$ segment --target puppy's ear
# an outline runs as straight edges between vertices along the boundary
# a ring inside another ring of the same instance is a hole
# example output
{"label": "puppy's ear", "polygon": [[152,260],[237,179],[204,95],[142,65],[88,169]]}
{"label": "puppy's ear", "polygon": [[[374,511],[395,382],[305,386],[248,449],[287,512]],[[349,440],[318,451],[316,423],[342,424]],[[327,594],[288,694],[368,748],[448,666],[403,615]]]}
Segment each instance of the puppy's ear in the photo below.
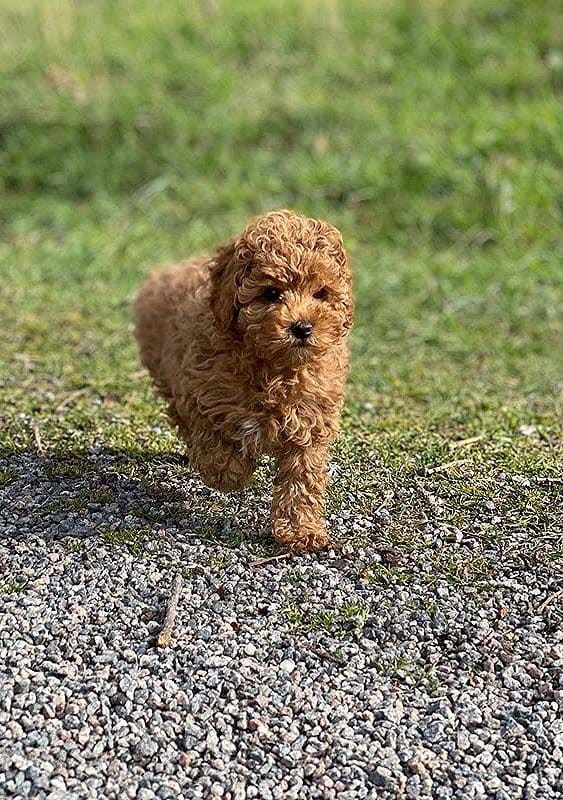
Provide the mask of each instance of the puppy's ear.
{"label": "puppy's ear", "polygon": [[352,279],[351,272],[347,264],[345,268],[347,277],[346,291],[343,303],[344,309],[343,332],[343,336],[346,336],[352,326],[354,317],[354,301],[352,287]]}
{"label": "puppy's ear", "polygon": [[315,249],[321,250],[336,262],[341,267],[346,270],[347,268],[347,257],[343,242],[342,236],[339,230],[329,223],[322,221],[317,222],[320,228],[315,245]]}
{"label": "puppy's ear", "polygon": [[238,252],[239,246],[239,239],[234,239],[225,245],[219,248],[213,260],[211,268],[211,280],[210,303],[211,309],[218,326],[223,330],[235,330],[238,312],[237,299],[237,291],[241,284],[246,271],[246,267]]}
{"label": "puppy's ear", "polygon": [[317,246],[321,246],[324,250],[339,266],[340,278],[343,290],[342,295],[342,302],[344,310],[343,329],[343,336],[347,335],[353,323],[354,311],[354,303],[352,287],[352,273],[349,260],[344,247],[342,236],[339,230],[328,223],[322,223],[322,233],[317,242]]}

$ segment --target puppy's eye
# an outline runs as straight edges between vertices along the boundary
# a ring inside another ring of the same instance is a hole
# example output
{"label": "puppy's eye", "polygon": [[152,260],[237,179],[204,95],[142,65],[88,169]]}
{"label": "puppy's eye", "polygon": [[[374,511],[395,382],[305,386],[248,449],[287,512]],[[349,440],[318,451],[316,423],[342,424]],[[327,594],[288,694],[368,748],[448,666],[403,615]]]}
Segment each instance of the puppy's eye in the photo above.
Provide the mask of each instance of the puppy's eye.
{"label": "puppy's eye", "polygon": [[328,288],[324,287],[315,292],[313,296],[315,299],[322,300],[326,300],[328,296]]}
{"label": "puppy's eye", "polygon": [[280,291],[274,287],[268,287],[263,293],[263,298],[271,302],[276,302],[280,300],[281,296],[281,291]]}

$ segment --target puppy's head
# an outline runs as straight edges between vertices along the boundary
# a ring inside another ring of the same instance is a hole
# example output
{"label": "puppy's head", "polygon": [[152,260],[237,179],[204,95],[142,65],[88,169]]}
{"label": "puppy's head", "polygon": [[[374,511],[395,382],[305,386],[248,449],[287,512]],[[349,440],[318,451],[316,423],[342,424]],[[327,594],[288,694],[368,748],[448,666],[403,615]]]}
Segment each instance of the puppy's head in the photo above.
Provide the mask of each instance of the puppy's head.
{"label": "puppy's head", "polygon": [[265,214],[249,225],[243,234],[218,251],[212,269],[210,305],[218,326],[239,336],[249,350],[261,358],[281,367],[297,366],[326,352],[348,333],[353,316],[352,281],[341,236],[338,230],[326,222],[304,217],[286,210]]}

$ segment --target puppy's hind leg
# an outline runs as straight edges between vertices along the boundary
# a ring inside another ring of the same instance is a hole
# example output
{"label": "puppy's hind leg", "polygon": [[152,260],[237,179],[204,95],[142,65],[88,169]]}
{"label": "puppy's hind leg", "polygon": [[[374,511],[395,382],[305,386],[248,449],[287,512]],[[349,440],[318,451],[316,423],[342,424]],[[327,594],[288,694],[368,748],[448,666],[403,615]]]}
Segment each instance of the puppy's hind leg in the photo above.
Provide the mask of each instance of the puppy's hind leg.
{"label": "puppy's hind leg", "polygon": [[257,462],[254,457],[245,454],[235,445],[218,437],[214,432],[207,431],[190,434],[189,456],[191,464],[200,474],[203,480],[209,487],[225,492],[240,491],[249,485]]}

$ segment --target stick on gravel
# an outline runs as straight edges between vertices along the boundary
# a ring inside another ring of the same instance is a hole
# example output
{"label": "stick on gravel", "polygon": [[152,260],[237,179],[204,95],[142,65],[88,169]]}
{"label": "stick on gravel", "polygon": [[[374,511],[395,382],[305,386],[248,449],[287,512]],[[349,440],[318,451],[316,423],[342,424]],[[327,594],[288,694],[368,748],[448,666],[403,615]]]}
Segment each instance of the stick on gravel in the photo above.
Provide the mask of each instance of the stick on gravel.
{"label": "stick on gravel", "polygon": [[163,627],[157,638],[157,645],[160,647],[169,647],[171,640],[171,635],[177,613],[179,600],[182,587],[182,574],[179,570],[175,575],[172,587],[172,592],[167,605],[165,618]]}
{"label": "stick on gravel", "polygon": [[288,552],[286,553],[266,558],[262,558],[248,563],[250,567],[257,567],[269,563],[287,558],[292,554]]}
{"label": "stick on gravel", "polygon": [[45,452],[39,428],[37,424],[33,424],[33,431],[36,444],[38,453],[42,456]]}
{"label": "stick on gravel", "polygon": [[537,614],[541,614],[545,609],[549,605],[556,601],[558,599],[563,596],[563,587],[561,589],[546,598],[541,604],[538,608],[536,612]]}
{"label": "stick on gravel", "polygon": [[87,393],[88,389],[86,388],[82,388],[68,394],[57,407],[55,410],[57,414],[58,413],[63,410],[66,406],[70,404],[77,398]]}

